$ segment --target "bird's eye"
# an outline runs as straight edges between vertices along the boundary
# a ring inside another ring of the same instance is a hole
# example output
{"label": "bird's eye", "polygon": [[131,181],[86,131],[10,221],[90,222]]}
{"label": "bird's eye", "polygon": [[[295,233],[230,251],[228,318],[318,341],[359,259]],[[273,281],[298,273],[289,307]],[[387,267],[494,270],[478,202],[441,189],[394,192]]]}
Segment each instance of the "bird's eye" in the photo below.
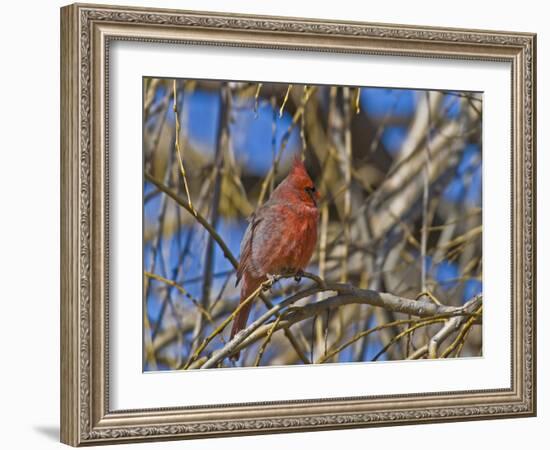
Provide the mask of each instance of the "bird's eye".
{"label": "bird's eye", "polygon": [[307,192],[311,192],[312,193],[316,192],[316,190],[315,186],[307,186],[309,187],[305,187],[305,191]]}

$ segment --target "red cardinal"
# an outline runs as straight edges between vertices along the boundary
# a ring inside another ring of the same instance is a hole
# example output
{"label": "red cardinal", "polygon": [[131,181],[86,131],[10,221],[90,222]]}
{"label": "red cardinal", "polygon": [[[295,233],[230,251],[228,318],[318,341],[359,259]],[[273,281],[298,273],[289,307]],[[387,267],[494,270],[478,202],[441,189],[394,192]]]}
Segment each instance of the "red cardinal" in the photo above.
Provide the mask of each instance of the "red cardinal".
{"label": "red cardinal", "polygon": [[[254,212],[249,220],[249,224],[241,243],[241,254],[237,274],[237,285],[242,278],[240,301],[242,302],[260,286],[267,279],[267,275],[274,275],[288,273],[299,273],[305,269],[310,260],[316,245],[319,213],[317,205],[319,195],[300,158],[296,157],[290,172],[272,193],[268,201]],[[252,303],[248,302],[235,318],[231,332],[231,338],[246,326]],[[234,358],[238,360],[239,354],[235,354]]]}

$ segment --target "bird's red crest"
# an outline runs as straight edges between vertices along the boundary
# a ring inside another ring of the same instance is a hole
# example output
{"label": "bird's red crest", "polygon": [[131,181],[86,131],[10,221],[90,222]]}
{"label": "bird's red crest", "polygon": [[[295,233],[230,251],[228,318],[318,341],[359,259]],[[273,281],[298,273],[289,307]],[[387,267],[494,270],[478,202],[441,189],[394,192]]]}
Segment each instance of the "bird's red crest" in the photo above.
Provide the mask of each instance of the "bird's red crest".
{"label": "bird's red crest", "polygon": [[308,186],[313,184],[313,183],[305,167],[304,163],[299,155],[295,155],[292,166],[290,171],[289,176],[293,181],[293,184],[298,185]]}

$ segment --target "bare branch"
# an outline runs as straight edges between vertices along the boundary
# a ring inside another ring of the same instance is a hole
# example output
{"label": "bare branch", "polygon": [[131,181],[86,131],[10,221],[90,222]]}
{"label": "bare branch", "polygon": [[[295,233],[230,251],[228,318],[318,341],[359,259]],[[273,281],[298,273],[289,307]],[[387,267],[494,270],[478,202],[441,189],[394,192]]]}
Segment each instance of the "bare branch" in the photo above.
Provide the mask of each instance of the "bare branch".
{"label": "bare branch", "polygon": [[[316,285],[302,290],[280,302],[239,333],[221,349],[215,352],[201,368],[207,368],[215,366],[226,357],[263,337],[269,332],[270,324],[259,332],[250,336],[271,318],[276,313],[302,299],[324,291],[336,291],[338,295],[301,307],[292,308],[285,312],[286,318],[280,320],[274,331],[283,328],[287,328],[296,323],[315,316],[322,311],[339,307],[350,304],[365,304],[381,307],[389,311],[404,313],[419,317],[450,317],[471,316],[471,311],[479,306],[483,300],[481,295],[475,297],[464,305],[459,307],[440,305],[430,302],[410,299],[372,290],[357,288],[349,284],[337,283],[328,283],[318,279]],[[311,273],[306,276],[312,277]]]}

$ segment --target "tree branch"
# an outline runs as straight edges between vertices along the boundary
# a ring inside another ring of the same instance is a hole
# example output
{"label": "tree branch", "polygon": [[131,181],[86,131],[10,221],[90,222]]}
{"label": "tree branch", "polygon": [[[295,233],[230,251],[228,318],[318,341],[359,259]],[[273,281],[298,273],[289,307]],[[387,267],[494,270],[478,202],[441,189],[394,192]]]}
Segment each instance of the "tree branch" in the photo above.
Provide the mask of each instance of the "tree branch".
{"label": "tree branch", "polygon": [[[265,324],[273,315],[279,313],[283,308],[288,307],[284,312],[285,317],[274,327],[272,333],[279,329],[286,329],[294,324],[315,316],[324,310],[328,310],[351,304],[365,304],[380,307],[389,311],[403,313],[422,318],[435,316],[445,318],[468,316],[482,304],[482,296],[478,295],[460,307],[441,305],[422,300],[414,300],[372,290],[357,288],[349,284],[337,283],[328,283],[311,274],[303,275],[315,280],[317,284],[294,294],[276,305],[239,333],[221,349],[214,352],[202,367],[206,369],[215,366],[227,356],[250,345],[268,334],[272,324]],[[324,291],[333,291],[338,294],[318,302],[299,307],[289,308],[293,304],[302,299]]]}

